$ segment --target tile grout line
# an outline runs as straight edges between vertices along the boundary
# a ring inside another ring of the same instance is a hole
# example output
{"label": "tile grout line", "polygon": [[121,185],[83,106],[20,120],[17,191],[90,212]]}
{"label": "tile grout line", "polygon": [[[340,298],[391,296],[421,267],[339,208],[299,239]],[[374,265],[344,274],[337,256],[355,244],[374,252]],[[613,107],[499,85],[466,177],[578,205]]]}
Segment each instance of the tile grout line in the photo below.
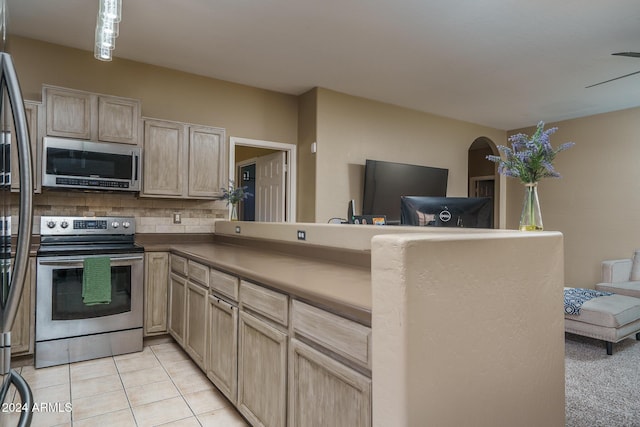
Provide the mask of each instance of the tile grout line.
{"label": "tile grout line", "polygon": [[[124,393],[127,400],[132,417],[136,426],[138,426],[138,421],[133,410],[133,406],[130,399],[129,398],[126,387],[123,382],[120,370],[116,361],[114,357],[112,356],[115,367],[118,374],[118,378],[122,386],[123,390]],[[144,352],[144,348],[143,346],[143,350]]]}
{"label": "tile grout line", "polygon": [[161,366],[169,378],[171,382],[178,391],[181,397],[193,415],[197,423],[202,427],[200,420],[189,403],[185,398],[182,391],[174,381],[171,375],[166,369],[164,364],[158,357],[155,351],[151,345],[149,347]]}

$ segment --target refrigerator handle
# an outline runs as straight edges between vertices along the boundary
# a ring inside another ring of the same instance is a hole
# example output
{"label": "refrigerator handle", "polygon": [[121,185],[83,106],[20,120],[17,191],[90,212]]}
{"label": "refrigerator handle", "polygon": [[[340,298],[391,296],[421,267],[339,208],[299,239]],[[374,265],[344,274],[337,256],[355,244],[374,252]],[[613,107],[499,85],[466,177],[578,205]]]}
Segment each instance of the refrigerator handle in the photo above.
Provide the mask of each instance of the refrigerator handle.
{"label": "refrigerator handle", "polygon": [[24,102],[22,96],[14,65],[11,57],[8,53],[0,52],[0,84],[6,84],[8,96],[13,114],[13,120],[15,124],[16,139],[20,177],[19,220],[17,240],[13,272],[4,312],[2,314],[2,333],[10,332],[14,322],[23,288],[28,264],[28,260],[32,230],[33,214],[33,191],[31,154]]}

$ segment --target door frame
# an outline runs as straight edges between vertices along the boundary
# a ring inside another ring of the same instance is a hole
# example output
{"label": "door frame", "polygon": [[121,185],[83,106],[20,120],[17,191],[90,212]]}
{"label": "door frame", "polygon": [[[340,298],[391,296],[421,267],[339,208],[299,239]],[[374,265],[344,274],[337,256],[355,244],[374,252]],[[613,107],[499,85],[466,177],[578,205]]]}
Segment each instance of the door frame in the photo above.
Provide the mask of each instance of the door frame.
{"label": "door frame", "polygon": [[[229,179],[234,181],[235,175],[235,146],[245,146],[265,148],[286,152],[287,169],[285,194],[286,202],[285,208],[286,216],[286,222],[296,222],[296,208],[297,204],[296,197],[297,167],[297,146],[294,144],[237,137],[230,137],[229,158]],[[229,210],[232,210],[230,205]]]}

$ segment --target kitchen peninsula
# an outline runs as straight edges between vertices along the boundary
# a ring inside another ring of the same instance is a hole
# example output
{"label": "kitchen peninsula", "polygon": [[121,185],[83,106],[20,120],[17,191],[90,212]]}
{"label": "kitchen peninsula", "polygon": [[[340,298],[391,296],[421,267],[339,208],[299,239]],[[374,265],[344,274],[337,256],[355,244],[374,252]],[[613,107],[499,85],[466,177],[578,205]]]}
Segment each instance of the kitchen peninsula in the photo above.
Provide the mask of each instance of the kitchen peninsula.
{"label": "kitchen peninsula", "polygon": [[495,426],[524,425],[564,426],[564,341],[561,293],[563,282],[563,235],[555,232],[526,233],[502,230],[429,229],[323,224],[285,224],[218,221],[210,241],[199,243],[144,244],[147,251],[167,251],[170,262],[168,330],[238,409],[254,425],[304,425],[320,418],[334,425],[365,426],[462,425]]}

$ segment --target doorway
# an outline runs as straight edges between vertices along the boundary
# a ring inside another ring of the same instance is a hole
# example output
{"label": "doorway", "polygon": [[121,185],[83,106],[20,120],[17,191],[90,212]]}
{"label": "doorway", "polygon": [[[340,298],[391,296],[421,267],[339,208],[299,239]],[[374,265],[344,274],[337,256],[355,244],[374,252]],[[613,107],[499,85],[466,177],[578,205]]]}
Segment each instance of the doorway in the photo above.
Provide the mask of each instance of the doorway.
{"label": "doorway", "polygon": [[256,167],[255,160],[253,159],[248,161],[236,162],[237,168],[238,169],[237,178],[238,185],[247,187],[247,192],[253,195],[255,197],[249,197],[240,204],[238,215],[239,220],[244,221],[255,221],[255,205],[256,183],[256,176],[255,178]]}
{"label": "doorway", "polygon": [[283,222],[296,222],[296,176],[297,168],[296,145],[292,144],[235,137],[230,137],[229,178],[240,185],[250,187],[246,190],[255,195],[246,200],[244,204],[240,206],[239,219],[250,221]]}
{"label": "doorway", "polygon": [[490,197],[493,201],[493,212],[492,225],[494,229],[499,223],[499,177],[497,173],[497,164],[486,159],[486,155],[499,155],[496,145],[488,137],[478,137],[471,145],[468,150],[468,197]]}

